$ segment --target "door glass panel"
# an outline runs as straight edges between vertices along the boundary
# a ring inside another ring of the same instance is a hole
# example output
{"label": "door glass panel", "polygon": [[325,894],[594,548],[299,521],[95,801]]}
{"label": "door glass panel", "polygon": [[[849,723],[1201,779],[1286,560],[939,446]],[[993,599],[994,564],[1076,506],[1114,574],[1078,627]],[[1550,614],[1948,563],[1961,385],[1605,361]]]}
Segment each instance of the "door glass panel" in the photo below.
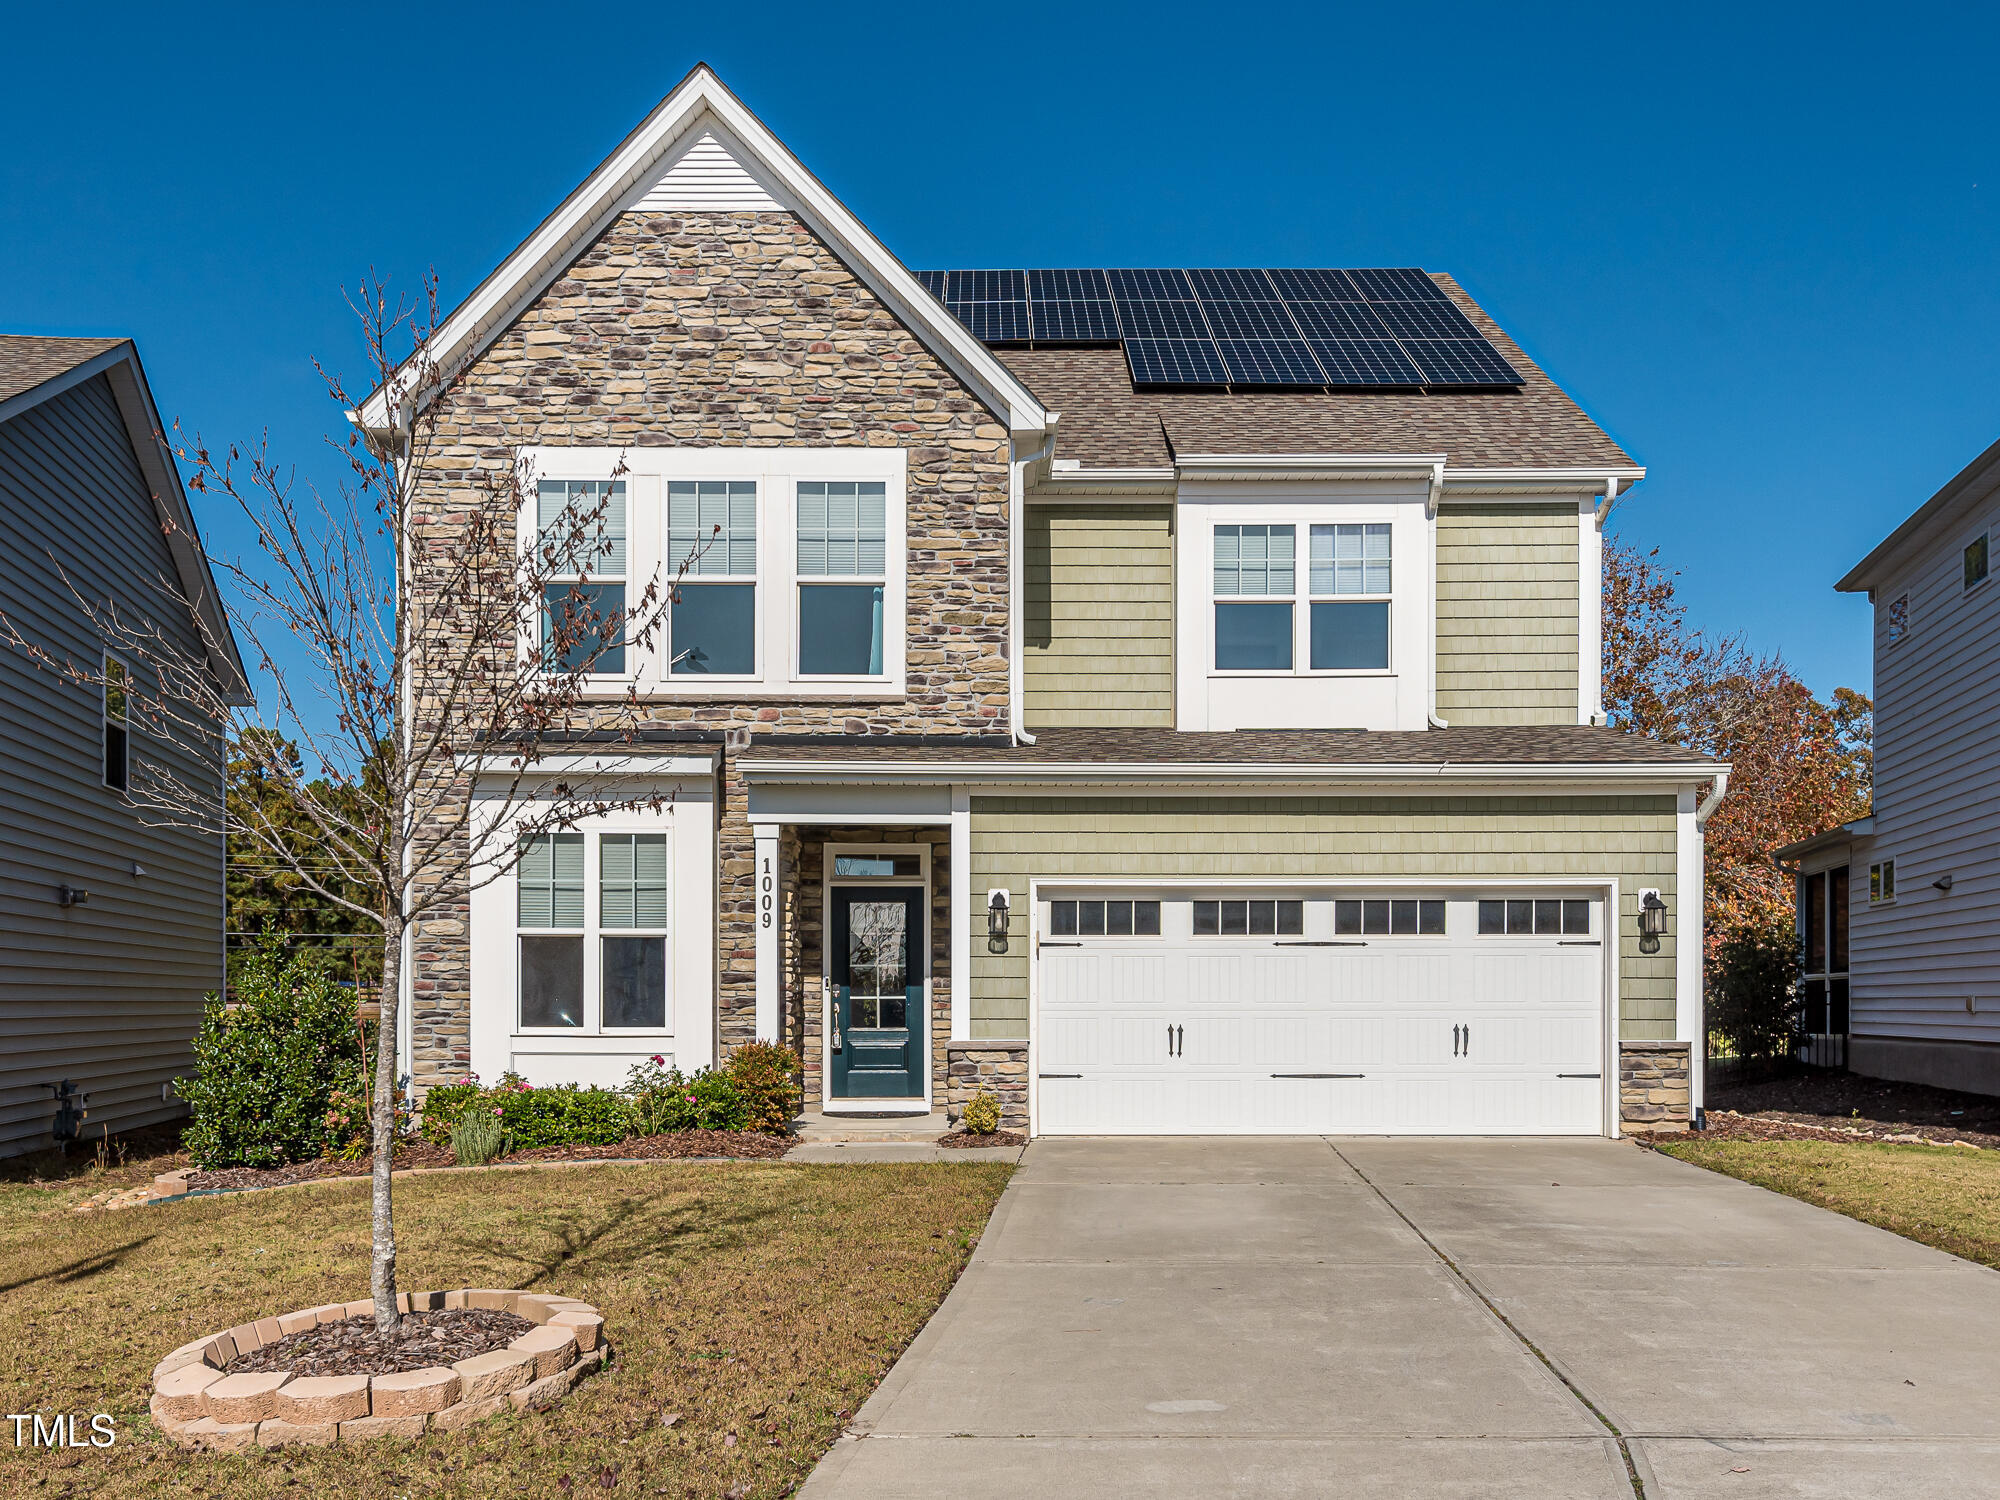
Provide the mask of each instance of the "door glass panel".
{"label": "door glass panel", "polygon": [[848,968],[851,1026],[863,1029],[896,1029],[906,1026],[907,948],[907,906],[902,902],[856,902],[849,906]]}

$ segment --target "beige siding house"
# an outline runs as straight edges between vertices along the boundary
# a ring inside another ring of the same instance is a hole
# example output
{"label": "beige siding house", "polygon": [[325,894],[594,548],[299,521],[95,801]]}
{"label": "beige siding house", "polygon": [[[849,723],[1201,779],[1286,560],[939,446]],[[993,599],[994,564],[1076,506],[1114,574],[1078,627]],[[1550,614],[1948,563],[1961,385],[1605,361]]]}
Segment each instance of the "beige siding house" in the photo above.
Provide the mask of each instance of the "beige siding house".
{"label": "beige siding house", "polygon": [[[604,689],[645,705],[632,772],[680,788],[669,814],[605,818],[475,893],[418,936],[407,1052],[419,1087],[465,1072],[610,1082],[646,1054],[697,1067],[755,1036],[799,1050],[812,1112],[953,1114],[979,1089],[997,1093],[1010,1124],[1036,1132],[1612,1133],[1686,1119],[1699,1105],[1701,828],[1728,768],[1601,725],[1598,598],[1603,514],[1643,473],[1448,276],[1405,269],[909,271],[704,67],[668,96],[451,317],[433,351],[464,369],[452,460],[469,472],[531,463],[548,504],[569,484],[620,486],[629,587],[681,564],[692,525],[721,527],[657,643]],[[592,944],[608,930],[610,871],[638,838],[651,850],[668,959],[647,1004],[615,1015]],[[357,419],[385,444],[403,418],[380,393]]]}
{"label": "beige siding house", "polygon": [[[158,629],[179,659],[201,660],[238,692],[245,680],[132,342],[0,335],[0,616],[18,648],[0,652],[0,799],[0,1155],[49,1146],[62,1083],[87,1097],[87,1134],[123,1131],[185,1113],[168,1086],[192,1068],[191,1046],[206,993],[220,987],[223,957],[224,851],[219,833],[158,826],[135,807],[127,791],[162,765],[185,785],[221,787],[222,765],[192,760],[181,737],[148,737],[142,717],[60,669],[63,663],[96,680],[119,647],[100,627],[107,605],[129,630]],[[134,702],[150,686],[134,676]]]}

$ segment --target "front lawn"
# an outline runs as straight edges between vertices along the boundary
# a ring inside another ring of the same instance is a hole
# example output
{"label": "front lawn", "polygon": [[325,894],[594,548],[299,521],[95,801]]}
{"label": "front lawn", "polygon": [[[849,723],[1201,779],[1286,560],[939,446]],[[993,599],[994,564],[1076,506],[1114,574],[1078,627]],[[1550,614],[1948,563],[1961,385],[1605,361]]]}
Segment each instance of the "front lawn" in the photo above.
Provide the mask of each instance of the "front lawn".
{"label": "front lawn", "polygon": [[560,1496],[580,1495],[779,1496],[800,1482],[950,1288],[1013,1169],[1002,1163],[834,1166],[668,1164],[446,1174],[397,1182],[401,1285],[413,1289],[467,1285],[561,1290],[600,1307],[615,1360],[550,1413],[509,1415],[412,1445],[387,1442],[231,1456],[189,1454],[164,1440],[145,1416],[152,1364],[180,1343],[249,1318],[366,1294],[369,1233],[366,1182],[336,1182],[95,1214],[69,1213],[60,1196],[19,1189],[0,1198],[0,1412],[113,1415],[117,1446],[58,1453],[0,1443],[0,1493],[45,1496]]}
{"label": "front lawn", "polygon": [[1821,1141],[1683,1141],[1658,1146],[1667,1154],[1849,1216],[1977,1262],[2000,1269],[2000,1152],[1954,1147]]}

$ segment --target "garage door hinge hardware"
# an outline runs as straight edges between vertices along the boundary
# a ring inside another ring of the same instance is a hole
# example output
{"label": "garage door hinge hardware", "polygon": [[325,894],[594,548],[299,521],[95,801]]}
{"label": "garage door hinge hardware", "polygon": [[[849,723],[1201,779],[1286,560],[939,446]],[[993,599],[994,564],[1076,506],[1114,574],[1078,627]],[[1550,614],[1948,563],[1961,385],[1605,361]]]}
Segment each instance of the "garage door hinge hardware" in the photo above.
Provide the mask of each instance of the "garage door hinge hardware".
{"label": "garage door hinge hardware", "polygon": [[1275,946],[1322,947],[1356,947],[1367,946],[1366,941],[1308,940],[1280,940],[1274,943]]}
{"label": "garage door hinge hardware", "polygon": [[1558,946],[1601,946],[1600,940],[1559,940]]}
{"label": "garage door hinge hardware", "polygon": [[1559,1079],[1602,1079],[1602,1074],[1598,1072],[1590,1073],[1560,1073],[1556,1075]]}
{"label": "garage door hinge hardware", "polygon": [[1083,1075],[1076,1073],[1038,1073],[1038,1079],[1081,1079]]}
{"label": "garage door hinge hardware", "polygon": [[1359,1073],[1274,1073],[1269,1076],[1275,1079],[1360,1079],[1367,1075]]}

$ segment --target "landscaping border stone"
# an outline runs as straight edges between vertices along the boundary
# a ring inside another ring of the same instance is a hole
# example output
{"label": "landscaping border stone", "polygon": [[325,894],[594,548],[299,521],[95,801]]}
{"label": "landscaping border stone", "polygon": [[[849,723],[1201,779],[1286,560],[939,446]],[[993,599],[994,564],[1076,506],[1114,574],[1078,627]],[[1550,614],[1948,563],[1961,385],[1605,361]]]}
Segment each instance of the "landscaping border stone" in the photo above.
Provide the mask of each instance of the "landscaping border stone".
{"label": "landscaping border stone", "polygon": [[398,1310],[407,1313],[459,1308],[495,1308],[538,1325],[503,1349],[423,1370],[368,1376],[294,1376],[286,1372],[227,1375],[223,1368],[238,1355],[310,1327],[372,1312],[371,1301],[327,1304],[241,1324],[170,1351],[154,1368],[150,1409],[155,1425],[181,1446],[231,1452],[254,1446],[317,1445],[389,1437],[410,1440],[430,1430],[454,1431],[508,1409],[544,1409],[561,1400],[585,1376],[609,1362],[611,1350],[603,1340],[603,1319],[594,1306],[564,1295],[476,1288],[400,1294]]}

